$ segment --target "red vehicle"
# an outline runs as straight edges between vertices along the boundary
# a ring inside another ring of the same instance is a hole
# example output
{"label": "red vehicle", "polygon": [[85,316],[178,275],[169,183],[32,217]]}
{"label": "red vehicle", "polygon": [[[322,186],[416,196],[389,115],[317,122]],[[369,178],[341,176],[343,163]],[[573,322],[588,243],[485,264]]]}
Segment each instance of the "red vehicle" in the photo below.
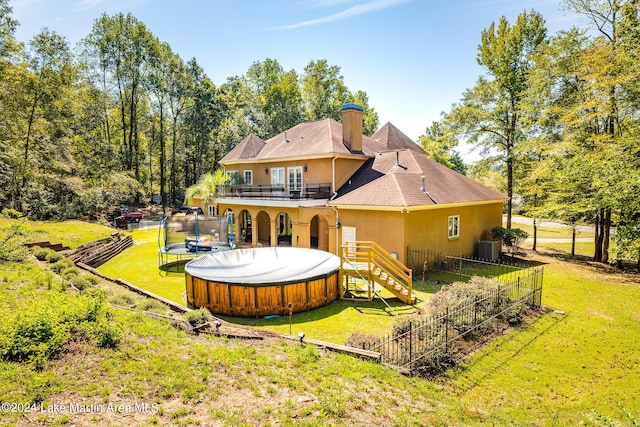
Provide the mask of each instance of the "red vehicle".
{"label": "red vehicle", "polygon": [[138,223],[143,218],[143,214],[139,212],[132,212],[126,208],[117,208],[108,214],[108,219],[110,222],[117,221],[131,223]]}

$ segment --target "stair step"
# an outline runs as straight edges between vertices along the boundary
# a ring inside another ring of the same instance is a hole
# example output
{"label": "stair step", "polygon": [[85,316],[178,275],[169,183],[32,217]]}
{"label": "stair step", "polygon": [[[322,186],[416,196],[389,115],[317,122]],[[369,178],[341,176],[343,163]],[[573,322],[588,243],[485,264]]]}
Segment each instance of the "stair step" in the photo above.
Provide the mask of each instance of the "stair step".
{"label": "stair step", "polygon": [[394,286],[395,282],[395,279],[392,277],[388,277],[390,278],[387,278],[386,282],[388,286]]}
{"label": "stair step", "polygon": [[379,276],[381,273],[381,269],[379,268],[375,268],[372,272],[373,275],[375,276]]}
{"label": "stair step", "polygon": [[403,289],[401,292],[402,295],[407,296],[409,293],[407,289]]}

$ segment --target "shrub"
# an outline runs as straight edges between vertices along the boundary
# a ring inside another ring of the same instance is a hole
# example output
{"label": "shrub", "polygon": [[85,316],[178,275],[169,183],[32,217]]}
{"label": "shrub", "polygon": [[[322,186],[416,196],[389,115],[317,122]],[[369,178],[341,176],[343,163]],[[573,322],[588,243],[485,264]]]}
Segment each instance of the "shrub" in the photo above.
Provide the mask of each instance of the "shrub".
{"label": "shrub", "polygon": [[209,310],[205,308],[200,308],[192,311],[185,313],[185,319],[193,326],[197,326],[208,322],[214,319]]}
{"label": "shrub", "polygon": [[69,282],[77,289],[81,291],[85,290],[86,288],[90,287],[90,283],[83,277],[82,276],[72,275],[72,276],[68,278]]}
{"label": "shrub", "polygon": [[100,279],[97,277],[91,274],[88,274],[83,276],[90,284],[90,285],[95,286],[99,284],[100,283]]}
{"label": "shrub", "polygon": [[46,361],[63,350],[67,342],[92,323],[104,318],[102,307],[103,295],[98,292],[82,295],[72,295],[52,290],[42,290],[37,299],[26,299],[19,304],[9,310],[0,311],[3,320],[0,324],[0,359],[14,361],[30,361],[38,368],[42,367]]}
{"label": "shrub", "polygon": [[1,216],[5,218],[16,219],[22,218],[24,215],[23,213],[14,209],[8,208],[3,208],[1,212]]}
{"label": "shrub", "polygon": [[80,276],[80,271],[77,267],[73,266],[69,267],[68,267],[61,271],[61,276],[68,280],[74,277]]}
{"label": "shrub", "polygon": [[127,294],[120,294],[111,298],[110,302],[115,305],[126,306],[133,306],[135,305],[135,301],[133,297],[131,295]]}
{"label": "shrub", "polygon": [[73,262],[67,258],[63,257],[63,258],[54,263],[51,267],[51,270],[58,274],[59,274],[63,271],[68,268],[73,267]]}
{"label": "shrub", "polygon": [[105,320],[97,324],[95,330],[95,342],[97,346],[104,348],[115,348],[121,343],[122,339],[122,329],[116,324]]}
{"label": "shrub", "polygon": [[160,302],[156,300],[152,299],[146,299],[137,306],[144,311],[151,311],[162,312],[166,311],[166,306]]}
{"label": "shrub", "polygon": [[528,236],[527,232],[519,228],[508,229],[501,227],[494,227],[491,231],[493,238],[501,241],[503,245],[509,247],[512,254],[518,251],[520,245]]}
{"label": "shrub", "polygon": [[52,251],[50,249],[44,248],[35,247],[33,253],[36,258],[40,261],[45,261],[49,255]]}
{"label": "shrub", "polygon": [[381,342],[380,337],[373,334],[357,331],[356,331],[347,338],[346,345],[357,348],[368,350],[373,348]]}
{"label": "shrub", "polygon": [[61,254],[57,252],[49,250],[49,252],[47,256],[46,255],[46,260],[50,263],[55,263],[59,261],[65,257]]}

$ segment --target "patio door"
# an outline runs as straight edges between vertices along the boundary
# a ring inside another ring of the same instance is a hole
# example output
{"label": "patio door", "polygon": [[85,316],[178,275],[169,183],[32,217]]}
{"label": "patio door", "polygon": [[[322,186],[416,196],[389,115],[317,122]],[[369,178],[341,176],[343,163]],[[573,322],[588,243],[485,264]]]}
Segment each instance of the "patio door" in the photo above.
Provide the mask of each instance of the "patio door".
{"label": "patio door", "polygon": [[295,195],[300,195],[302,188],[302,166],[295,167],[288,167],[288,189],[290,194]]}

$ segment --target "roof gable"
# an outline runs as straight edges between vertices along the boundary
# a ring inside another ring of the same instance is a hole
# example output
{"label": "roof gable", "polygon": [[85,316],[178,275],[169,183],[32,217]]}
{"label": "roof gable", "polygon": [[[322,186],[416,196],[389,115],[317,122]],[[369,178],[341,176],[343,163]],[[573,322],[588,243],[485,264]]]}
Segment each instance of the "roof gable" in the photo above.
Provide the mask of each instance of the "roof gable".
{"label": "roof gable", "polygon": [[263,150],[266,144],[265,141],[254,134],[250,134],[228,153],[223,157],[222,161],[240,160],[247,159],[252,159],[258,157],[259,153]]}
{"label": "roof gable", "polygon": [[424,153],[424,150],[416,143],[392,124],[388,122],[370,137],[379,147],[376,151],[409,149],[417,152]]}
{"label": "roof gable", "polygon": [[[341,205],[388,206],[414,206],[473,202],[506,199],[504,195],[428,158],[425,153],[410,149],[394,151],[377,152],[375,158],[365,163],[338,192],[338,197],[330,204]],[[424,177],[424,193],[422,190]]]}

